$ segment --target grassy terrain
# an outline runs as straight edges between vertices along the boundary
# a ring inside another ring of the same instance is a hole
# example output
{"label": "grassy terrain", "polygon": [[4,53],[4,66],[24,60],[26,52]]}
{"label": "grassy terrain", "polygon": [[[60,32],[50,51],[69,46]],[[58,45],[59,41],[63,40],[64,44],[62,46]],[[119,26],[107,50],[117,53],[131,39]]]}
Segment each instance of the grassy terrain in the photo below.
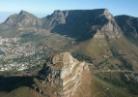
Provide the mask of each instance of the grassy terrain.
{"label": "grassy terrain", "polygon": [[102,37],[104,38],[93,38],[84,42],[80,43],[76,48],[74,52],[77,53],[81,54],[87,57],[91,57],[88,59],[91,59],[93,64],[96,65],[97,68],[108,69],[108,68],[119,69],[127,69],[136,71],[138,68],[138,51],[138,47],[133,44],[126,39],[125,37],[121,36],[121,37],[116,39],[116,38],[109,39]]}
{"label": "grassy terrain", "polygon": [[93,77],[95,78],[91,81],[93,81],[92,84],[93,82],[92,87],[92,91],[93,97],[138,97],[137,95],[134,95],[130,93],[127,89],[117,86],[116,86],[105,81],[98,78],[99,77]]}
{"label": "grassy terrain", "polygon": [[2,97],[33,97],[33,95],[31,93],[30,89],[27,87],[21,87],[11,92],[5,96]]}

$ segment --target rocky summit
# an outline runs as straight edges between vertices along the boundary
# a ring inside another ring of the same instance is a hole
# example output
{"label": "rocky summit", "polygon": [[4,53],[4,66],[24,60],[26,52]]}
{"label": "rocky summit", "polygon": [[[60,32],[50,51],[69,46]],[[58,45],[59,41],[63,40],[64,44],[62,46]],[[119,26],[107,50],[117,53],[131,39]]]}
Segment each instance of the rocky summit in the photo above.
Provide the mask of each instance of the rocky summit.
{"label": "rocky summit", "polygon": [[92,9],[85,10],[58,10],[54,11],[51,15],[46,16],[42,18],[39,18],[28,12],[24,11],[12,15],[7,18],[4,22],[0,24],[0,97],[138,97],[138,41],[138,18],[130,16],[124,15],[114,16],[110,13],[108,9]]}
{"label": "rocky summit", "polygon": [[30,26],[34,27],[32,26],[38,26],[40,24],[40,20],[36,17],[30,13],[27,12],[23,10],[18,14],[11,15],[9,18],[8,16],[7,20],[3,23],[6,25],[10,26],[14,28],[15,27],[32,27]]}
{"label": "rocky summit", "polygon": [[[78,93],[81,91],[86,92],[85,87],[87,88],[91,87],[89,86],[91,81],[90,71],[87,63],[78,61],[78,60],[73,58],[71,54],[67,52],[64,53],[56,54],[52,59],[50,64],[48,64],[41,70],[39,75],[42,80],[40,81],[36,80],[37,86],[43,94],[44,95],[48,95],[48,97],[81,97],[78,95],[83,95]],[[91,97],[89,92],[87,92],[88,96],[86,97]],[[85,82],[89,83],[87,84],[84,87]],[[46,89],[47,87],[48,89],[48,90]],[[39,83],[41,82],[42,84]],[[87,94],[82,94],[85,95]],[[52,90],[54,91],[51,91]]]}

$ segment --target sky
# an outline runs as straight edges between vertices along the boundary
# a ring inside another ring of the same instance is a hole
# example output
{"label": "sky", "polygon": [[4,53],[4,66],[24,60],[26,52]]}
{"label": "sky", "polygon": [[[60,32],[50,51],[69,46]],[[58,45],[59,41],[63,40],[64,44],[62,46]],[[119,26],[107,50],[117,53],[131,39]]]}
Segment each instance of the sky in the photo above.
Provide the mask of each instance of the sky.
{"label": "sky", "polygon": [[32,13],[38,16],[38,17],[42,17],[52,13],[55,10],[62,10],[79,9],[92,9],[105,8],[109,10],[113,15],[120,15],[125,14],[138,17],[138,0],[1,0],[0,3],[0,22],[4,21],[8,16],[14,13],[18,13],[22,10],[24,10]]}

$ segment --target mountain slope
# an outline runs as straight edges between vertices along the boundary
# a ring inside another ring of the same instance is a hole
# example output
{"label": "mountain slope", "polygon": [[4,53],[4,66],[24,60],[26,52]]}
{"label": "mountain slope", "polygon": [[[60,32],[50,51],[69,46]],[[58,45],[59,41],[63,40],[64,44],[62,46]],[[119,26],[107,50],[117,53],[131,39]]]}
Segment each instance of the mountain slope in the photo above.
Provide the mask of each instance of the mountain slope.
{"label": "mountain slope", "polygon": [[121,16],[116,16],[115,18],[118,24],[122,30],[124,35],[131,41],[134,43],[136,43],[138,46],[138,41],[137,43],[138,37],[138,18],[130,16],[124,15],[119,15]]}
{"label": "mountain slope", "polygon": [[[4,97],[13,97],[11,96],[20,97],[24,96],[45,97],[100,97],[137,97],[138,93],[137,91],[138,87],[138,59],[138,47],[132,43],[137,43],[137,18],[126,16],[118,16],[114,17],[107,9],[97,9],[93,10],[69,10],[61,11],[59,10],[48,16],[40,19],[27,12],[22,11],[18,14],[13,15],[8,18],[4,23],[0,25],[0,61],[0,74],[5,75],[26,76],[33,76],[33,82],[31,81],[30,85],[26,85],[22,84],[17,79],[17,87],[9,91],[5,91],[9,94]],[[4,81],[5,77],[0,77],[1,85]],[[69,53],[62,53],[68,51],[72,53],[74,57]],[[23,79],[23,83],[28,81],[28,79]],[[4,90],[0,92],[3,96],[5,92]],[[7,84],[1,88],[11,83],[10,79]],[[11,77],[12,81],[15,78]],[[42,68],[38,74],[37,72]]]}
{"label": "mountain slope", "polygon": [[[86,62],[79,61],[71,56],[71,54],[67,52],[56,54],[51,58],[50,58],[44,66],[39,72],[37,77],[33,77],[33,82],[28,85],[32,85],[31,87],[27,86],[22,86],[17,88],[12,91],[8,92],[8,94],[2,97],[28,97],[76,97],[113,97],[117,96],[118,97],[137,97],[137,95],[131,91],[130,92],[131,87],[130,86],[132,85],[134,88],[133,84],[130,84],[132,80],[126,79],[122,79],[122,78],[131,76],[133,74],[126,74],[130,76],[126,76],[123,72],[112,72],[111,77],[111,79],[109,76],[110,72],[103,72],[99,70],[98,72],[94,69],[90,69],[89,67],[94,65]],[[130,81],[127,88],[127,83],[124,82]],[[27,79],[23,79],[26,83]],[[15,81],[18,83],[18,80]],[[21,81],[20,79],[19,84]]]}
{"label": "mountain slope", "polygon": [[[40,19],[27,12],[23,11],[22,11],[18,14],[14,15],[10,17],[5,21],[4,25],[10,26],[12,27],[7,30],[1,30],[1,31],[0,35],[6,37],[12,36],[13,40],[16,36],[17,41],[14,43],[18,42],[17,47],[13,48],[13,51],[18,51],[19,46],[20,42],[23,46],[22,45],[20,49],[24,48],[24,51],[28,51],[27,55],[29,55],[33,54],[33,55],[29,57],[35,56],[41,52],[39,48],[45,48],[46,54],[49,50],[54,50],[58,52],[63,51],[68,51],[68,50],[76,52],[83,53],[87,56],[89,56],[93,59],[96,59],[95,64],[99,64],[103,61],[107,59],[110,59],[111,63],[114,64],[119,64],[122,66],[122,58],[123,56],[123,61],[126,60],[130,60],[131,61],[129,65],[136,67],[137,61],[137,47],[130,43],[124,36],[126,32],[125,30],[122,30],[122,26],[119,25],[118,21],[120,21],[119,18],[115,17],[106,9],[97,9],[93,10],[76,10],[56,11],[52,14],[44,18]],[[4,52],[6,53],[8,57],[7,59],[9,60],[9,57],[17,56],[16,52],[11,53]],[[132,22],[132,18],[127,20],[131,23],[129,24],[134,24],[135,18]],[[132,35],[136,37],[137,35],[135,31],[137,29],[133,29],[134,31],[130,37],[132,36]],[[121,19],[124,23],[124,24],[129,25],[126,23],[126,19]],[[26,48],[27,43],[31,45],[31,48]],[[116,58],[115,55],[120,56],[122,56],[121,59]],[[7,50],[6,51],[12,47],[13,47],[13,45],[11,45]],[[24,54],[24,53],[25,52],[19,51],[20,52]],[[130,54],[131,58],[127,56]],[[137,28],[137,25],[133,27]],[[135,38],[134,38],[136,43],[137,42]],[[125,27],[126,29],[130,27]],[[18,30],[21,28],[23,30]],[[123,64],[126,64],[125,61]],[[40,24],[39,26],[39,22],[41,22]],[[9,45],[8,43],[5,45]],[[5,47],[1,47],[4,48],[5,51]],[[118,54],[114,54],[114,52],[116,53]],[[127,54],[123,54],[126,53],[127,51]],[[4,40],[6,40],[5,37]],[[121,45],[124,44],[124,46]],[[34,29],[29,29],[32,28]],[[113,50],[115,49],[116,51]],[[106,64],[105,67],[107,66]]]}

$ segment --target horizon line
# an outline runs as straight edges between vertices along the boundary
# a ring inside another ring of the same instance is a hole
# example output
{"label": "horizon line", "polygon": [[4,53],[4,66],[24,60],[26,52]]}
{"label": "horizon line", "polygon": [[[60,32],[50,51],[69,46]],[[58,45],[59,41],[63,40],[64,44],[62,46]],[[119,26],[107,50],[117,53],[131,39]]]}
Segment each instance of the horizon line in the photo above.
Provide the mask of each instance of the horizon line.
{"label": "horizon line", "polygon": [[11,11],[0,11],[0,14],[3,15],[5,14],[3,13],[8,14],[8,15],[4,17],[6,19],[0,20],[0,23],[2,23],[8,18],[12,15],[17,14],[18,14],[22,11],[24,11],[33,15],[39,18],[43,18],[48,16],[49,15],[50,15],[56,11],[81,11],[90,10],[88,11],[93,10],[104,10],[104,9],[109,11],[113,16],[113,17],[125,15],[126,16],[135,17],[133,18],[138,18],[138,16],[127,14],[118,14],[114,15],[109,9],[105,8],[101,8],[87,9],[83,9],[79,8],[81,9],[58,9],[52,10],[48,12],[42,12],[44,13],[40,12],[34,12],[27,10],[22,9],[18,11],[13,11],[15,12]]}

